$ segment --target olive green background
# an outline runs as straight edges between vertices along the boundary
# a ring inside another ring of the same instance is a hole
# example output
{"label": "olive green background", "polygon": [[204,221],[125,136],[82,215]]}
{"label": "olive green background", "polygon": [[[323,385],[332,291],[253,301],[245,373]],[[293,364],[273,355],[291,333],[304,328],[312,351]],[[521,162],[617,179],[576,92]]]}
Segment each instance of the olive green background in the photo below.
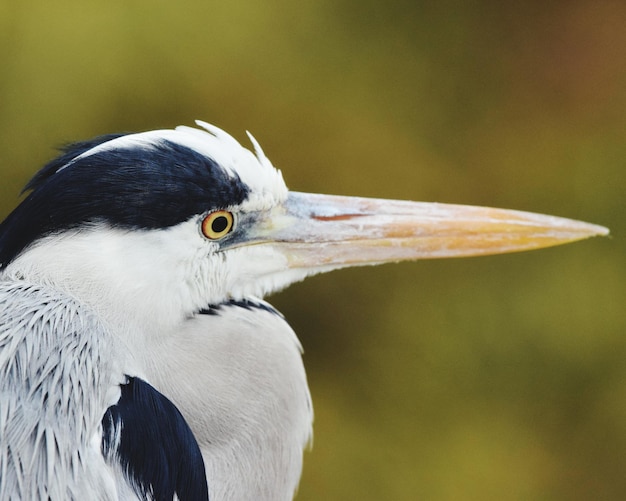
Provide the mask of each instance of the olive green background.
{"label": "olive green background", "polygon": [[626,246],[625,241],[626,139],[626,3],[616,0],[556,1],[552,2],[309,0],[295,2],[122,0],[72,1],[0,0],[0,213],[3,217],[17,203],[19,190],[60,144],[114,131],[135,131],[193,123],[196,118],[212,122],[246,142],[245,130],[251,130],[293,190],[498,206],[582,219],[610,227],[613,236],[530,253],[459,260],[431,261],[348,270],[309,279],[272,298],[301,337],[316,411],[314,448],[307,454],[298,500],[626,500]]}

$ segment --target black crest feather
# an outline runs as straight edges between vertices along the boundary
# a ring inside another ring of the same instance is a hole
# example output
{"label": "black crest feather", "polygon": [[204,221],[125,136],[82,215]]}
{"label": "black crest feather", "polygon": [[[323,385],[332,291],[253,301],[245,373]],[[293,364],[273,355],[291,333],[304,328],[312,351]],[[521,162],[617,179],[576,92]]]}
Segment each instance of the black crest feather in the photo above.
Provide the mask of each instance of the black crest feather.
{"label": "black crest feather", "polygon": [[238,177],[228,172],[212,159],[189,147],[164,139],[156,139],[147,144],[129,142],[107,148],[98,148],[89,155],[89,150],[124,135],[115,134],[65,147],[63,154],[43,167],[26,186],[25,190],[32,190],[22,202],[0,225],[0,268],[7,265],[32,242],[45,236],[96,222],[106,223],[113,227],[132,229],[153,229],[170,227],[187,220],[194,215],[239,204],[248,196],[249,189]]}

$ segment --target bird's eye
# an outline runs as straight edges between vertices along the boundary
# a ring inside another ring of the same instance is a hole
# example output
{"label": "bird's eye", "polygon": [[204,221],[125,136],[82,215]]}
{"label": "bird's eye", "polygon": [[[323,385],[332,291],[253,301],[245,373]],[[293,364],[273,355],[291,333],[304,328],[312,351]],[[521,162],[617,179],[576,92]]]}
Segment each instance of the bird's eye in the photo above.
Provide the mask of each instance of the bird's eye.
{"label": "bird's eye", "polygon": [[233,227],[234,219],[232,213],[224,210],[220,210],[208,214],[203,220],[201,226],[202,232],[205,237],[212,240],[217,240],[222,238],[231,231]]}

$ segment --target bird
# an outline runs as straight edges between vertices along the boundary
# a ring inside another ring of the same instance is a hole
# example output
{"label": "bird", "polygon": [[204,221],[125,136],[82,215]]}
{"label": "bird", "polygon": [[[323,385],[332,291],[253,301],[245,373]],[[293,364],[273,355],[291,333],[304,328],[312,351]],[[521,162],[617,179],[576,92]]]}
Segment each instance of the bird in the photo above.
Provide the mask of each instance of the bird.
{"label": "bird", "polygon": [[505,209],[303,193],[288,190],[281,172],[272,165],[252,135],[250,149],[216,126],[196,120],[196,126],[103,136],[70,145],[40,170],[25,187],[26,196],[0,225],[0,499],[101,500],[289,500],[297,493],[304,452],[312,437],[313,408],[298,338],[285,319],[264,297],[306,277],[342,268],[418,259],[472,256],[536,249],[609,233],[604,227],[573,220]]}

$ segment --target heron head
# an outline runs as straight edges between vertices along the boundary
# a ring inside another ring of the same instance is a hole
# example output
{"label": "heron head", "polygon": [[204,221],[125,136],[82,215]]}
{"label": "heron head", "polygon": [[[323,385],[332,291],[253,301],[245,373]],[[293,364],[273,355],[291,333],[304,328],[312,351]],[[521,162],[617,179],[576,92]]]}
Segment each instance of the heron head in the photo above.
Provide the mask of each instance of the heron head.
{"label": "heron head", "polygon": [[198,121],[199,128],[184,127],[133,134],[106,136],[68,147],[64,154],[44,167],[27,186],[28,196],[0,226],[0,265],[8,273],[11,269],[81,289],[79,294],[96,294],[98,302],[123,301],[133,303],[140,298],[157,314],[164,309],[184,314],[232,298],[263,296],[310,275],[345,267],[407,260],[496,254],[550,246],[608,233],[605,228],[578,221],[511,210],[430,203],[358,198],[289,192],[279,171],[274,168],[252,136],[253,153],[217,127]]}

